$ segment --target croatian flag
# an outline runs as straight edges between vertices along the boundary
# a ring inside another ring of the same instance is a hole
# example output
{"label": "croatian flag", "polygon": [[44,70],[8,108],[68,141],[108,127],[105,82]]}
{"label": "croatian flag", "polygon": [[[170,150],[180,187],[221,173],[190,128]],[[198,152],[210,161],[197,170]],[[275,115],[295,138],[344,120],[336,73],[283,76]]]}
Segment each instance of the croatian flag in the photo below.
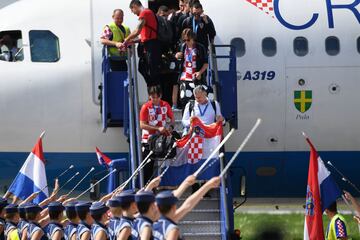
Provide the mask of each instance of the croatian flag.
{"label": "croatian flag", "polygon": [[43,139],[39,138],[35,146],[23,165],[10,187],[8,191],[19,198],[24,200],[32,194],[32,193],[40,191],[39,195],[32,202],[39,203],[48,197],[47,181],[45,167],[45,162],[42,145],[42,140]]}
{"label": "croatian flag", "polygon": [[324,164],[310,140],[308,138],[306,139],[309,144],[311,149],[310,154],[310,160],[308,174],[308,181],[306,199],[305,217],[304,230],[304,240],[323,240],[324,238],[323,224],[322,217],[324,210],[341,196],[341,192],[337,185],[334,181],[330,173]]}
{"label": "croatian flag", "polygon": [[[220,143],[222,138],[223,130],[221,122],[208,125],[204,125],[199,118],[194,118],[191,124],[189,133],[181,139],[177,141],[176,157],[173,159],[168,159],[166,163],[167,170],[162,178],[161,185],[168,186],[173,186],[178,185],[189,175],[194,173],[205,161],[212,152]],[[204,169],[202,173],[198,177],[198,179],[207,180],[220,174],[220,168],[218,158],[218,153],[216,153],[213,158]]]}
{"label": "croatian flag", "polygon": [[111,159],[104,154],[96,147],[96,153],[98,160],[99,164],[104,166],[108,167],[112,161]]}

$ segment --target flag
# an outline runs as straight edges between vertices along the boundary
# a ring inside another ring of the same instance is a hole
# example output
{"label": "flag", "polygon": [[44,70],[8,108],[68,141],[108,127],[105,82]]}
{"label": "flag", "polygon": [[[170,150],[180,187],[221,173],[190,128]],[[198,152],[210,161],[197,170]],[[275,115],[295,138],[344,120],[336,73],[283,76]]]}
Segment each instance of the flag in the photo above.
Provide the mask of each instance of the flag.
{"label": "flag", "polygon": [[308,138],[306,139],[309,144],[311,149],[310,154],[310,160],[308,174],[308,181],[306,199],[305,217],[304,230],[304,240],[323,240],[324,236],[322,216],[325,209],[331,205],[340,195],[341,197],[341,192],[337,185],[334,181],[330,173],[324,164],[310,140]]}
{"label": "flag", "polygon": [[40,191],[39,195],[33,200],[35,203],[39,203],[48,197],[47,181],[45,167],[46,160],[45,162],[42,146],[42,140],[43,139],[39,138],[31,153],[30,153],[10,187],[8,191],[19,198],[24,200],[32,194],[32,193]]}
{"label": "flag", "polygon": [[104,166],[109,167],[109,166],[112,161],[111,159],[104,154],[96,147],[96,153],[98,160],[99,164]]}
{"label": "flag", "polygon": [[[162,179],[161,185],[170,186],[178,185],[189,175],[194,173],[206,160],[213,151],[220,143],[222,138],[223,130],[221,122],[208,125],[204,125],[199,118],[194,118],[191,124],[189,133],[179,140],[177,142],[176,157],[173,159],[168,159],[165,167],[169,167]],[[207,180],[214,176],[219,175],[220,171],[220,167],[218,159],[218,153],[216,153],[203,172],[198,177],[198,179]]]}

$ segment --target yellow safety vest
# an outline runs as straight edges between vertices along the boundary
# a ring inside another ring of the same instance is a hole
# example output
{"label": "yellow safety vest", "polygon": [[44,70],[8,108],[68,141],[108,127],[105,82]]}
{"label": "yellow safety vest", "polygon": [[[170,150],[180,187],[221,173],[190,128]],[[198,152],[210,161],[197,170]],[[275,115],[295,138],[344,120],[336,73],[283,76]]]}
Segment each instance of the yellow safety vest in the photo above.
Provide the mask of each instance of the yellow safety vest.
{"label": "yellow safety vest", "polygon": [[[123,26],[125,30],[125,35],[120,29],[114,22],[113,22],[108,25],[113,35],[112,41],[117,42],[124,42],[125,38],[130,35],[130,28],[124,25],[121,26]],[[108,48],[109,55],[112,56],[122,57],[126,58],[127,54],[127,52],[119,52],[118,48],[110,46]]]}
{"label": "yellow safety vest", "polygon": [[345,226],[345,229],[342,230],[345,231],[346,235],[347,238],[348,236],[348,231],[347,224],[343,216],[339,214],[336,214],[331,220],[328,227],[326,234],[326,239],[329,240],[335,240],[339,239],[337,237],[335,223],[336,225],[336,220],[340,219],[340,220],[344,222]]}

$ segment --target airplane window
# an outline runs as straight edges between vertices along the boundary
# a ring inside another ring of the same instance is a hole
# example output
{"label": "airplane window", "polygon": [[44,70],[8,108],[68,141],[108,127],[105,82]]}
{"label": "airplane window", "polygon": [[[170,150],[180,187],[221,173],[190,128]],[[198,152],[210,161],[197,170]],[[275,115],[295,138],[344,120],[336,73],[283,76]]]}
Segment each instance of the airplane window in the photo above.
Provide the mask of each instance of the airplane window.
{"label": "airplane window", "polygon": [[304,56],[308,54],[308,40],[304,37],[296,37],[294,40],[293,44],[294,52],[297,56]]}
{"label": "airplane window", "polygon": [[0,61],[8,61],[10,62],[23,61],[24,57],[23,53],[22,36],[21,31],[15,30],[13,31],[1,31],[0,34]]}
{"label": "airplane window", "polygon": [[233,38],[231,41],[231,45],[233,45],[235,47],[236,51],[236,57],[240,57],[244,56],[246,52],[245,45],[245,41],[241,38]]}
{"label": "airplane window", "polygon": [[52,33],[51,31],[45,30],[31,30],[29,33],[30,44],[31,60],[31,61],[36,62],[57,62],[60,58],[59,40],[57,36]]}
{"label": "airplane window", "polygon": [[331,36],[327,38],[326,37],[325,44],[326,51],[328,55],[333,56],[337,55],[340,51],[340,45],[339,40],[338,38],[334,36]]}
{"label": "airplane window", "polygon": [[357,50],[359,54],[360,52],[360,37],[358,37],[357,40]]}
{"label": "airplane window", "polygon": [[275,55],[277,51],[276,41],[275,39],[271,37],[266,37],[268,38],[264,38],[262,42],[262,51],[265,56],[271,57]]}

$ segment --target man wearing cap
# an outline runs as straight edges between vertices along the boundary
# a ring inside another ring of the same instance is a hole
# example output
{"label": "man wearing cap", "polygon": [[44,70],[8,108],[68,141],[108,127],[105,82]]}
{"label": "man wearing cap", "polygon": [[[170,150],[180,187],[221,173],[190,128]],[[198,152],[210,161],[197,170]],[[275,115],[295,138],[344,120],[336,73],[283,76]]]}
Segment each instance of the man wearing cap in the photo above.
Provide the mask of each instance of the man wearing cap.
{"label": "man wearing cap", "polygon": [[135,201],[135,192],[132,190],[126,190],[122,192],[117,196],[117,197],[120,203],[120,206],[122,210],[122,216],[120,222],[115,231],[118,240],[131,240],[138,239],[138,235],[137,231],[133,228],[134,216],[137,212],[137,207]]}
{"label": "man wearing cap", "polygon": [[76,211],[78,216],[80,220],[80,222],[77,227],[76,239],[79,240],[89,240],[91,236],[91,226],[93,223],[93,218],[90,216],[89,209],[91,205],[91,202],[78,202],[75,206]]}
{"label": "man wearing cap", "polygon": [[4,217],[5,213],[4,209],[8,204],[7,200],[3,198],[0,198],[0,240],[4,240],[4,233],[5,225],[5,221]]}
{"label": "man wearing cap", "polygon": [[159,217],[159,213],[155,204],[155,197],[152,191],[142,191],[138,192],[135,196],[135,201],[140,214],[136,219],[134,223],[134,228],[139,234],[141,240],[154,240],[152,232],[153,228],[153,222],[157,221]]}
{"label": "man wearing cap", "polygon": [[61,202],[51,202],[48,206],[49,218],[50,216],[50,222],[46,229],[47,231],[47,235],[48,239],[55,240],[64,240],[64,230],[62,224],[61,226],[61,221],[63,218],[63,212],[65,208],[64,207]]}
{"label": "man wearing cap", "polygon": [[102,202],[93,202],[90,208],[90,213],[91,215],[94,220],[91,231],[91,239],[94,240],[108,240],[109,238],[109,234],[105,224],[108,219],[107,215],[107,211],[110,209]]}
{"label": "man wearing cap", "polygon": [[17,226],[19,234],[20,239],[21,239],[25,240],[27,237],[26,235],[28,226],[29,224],[26,218],[26,216],[25,207],[30,204],[29,203],[25,203],[18,206],[19,218],[20,216],[19,222]]}
{"label": "man wearing cap", "polygon": [[65,240],[76,240],[76,234],[77,228],[79,221],[78,215],[77,215],[75,207],[77,203],[76,201],[71,201],[65,205],[65,209],[66,217],[68,218],[69,222],[66,226],[64,230],[64,234]]}
{"label": "man wearing cap", "polygon": [[169,191],[165,191],[160,193],[156,196],[156,203],[159,209],[161,216],[159,220],[153,225],[153,231],[154,239],[157,240],[165,239],[170,240],[175,240],[180,239],[180,231],[177,222],[181,220],[186,214],[192,210],[207,192],[211,189],[219,186],[220,182],[220,177],[214,177],[206,183],[197,191],[187,198],[178,210],[176,205],[178,198],[174,196],[173,192]]}
{"label": "man wearing cap", "polygon": [[47,238],[45,232],[42,228],[39,223],[39,222],[41,218],[40,212],[41,214],[42,209],[39,205],[35,204],[32,203],[25,207],[26,215],[27,218],[29,222],[29,225],[27,231],[27,240],[47,240]]}
{"label": "man wearing cap", "polygon": [[17,224],[19,220],[18,205],[14,204],[10,204],[5,207],[5,217],[6,221],[5,234],[5,239],[10,240],[19,240],[19,235],[17,229]]}
{"label": "man wearing cap", "polygon": [[110,240],[116,240],[116,236],[117,238],[115,231],[118,226],[120,223],[122,215],[121,204],[117,196],[115,196],[108,200],[108,206],[110,207],[110,211],[112,215],[112,216],[109,221],[108,228],[109,233],[110,237]]}

